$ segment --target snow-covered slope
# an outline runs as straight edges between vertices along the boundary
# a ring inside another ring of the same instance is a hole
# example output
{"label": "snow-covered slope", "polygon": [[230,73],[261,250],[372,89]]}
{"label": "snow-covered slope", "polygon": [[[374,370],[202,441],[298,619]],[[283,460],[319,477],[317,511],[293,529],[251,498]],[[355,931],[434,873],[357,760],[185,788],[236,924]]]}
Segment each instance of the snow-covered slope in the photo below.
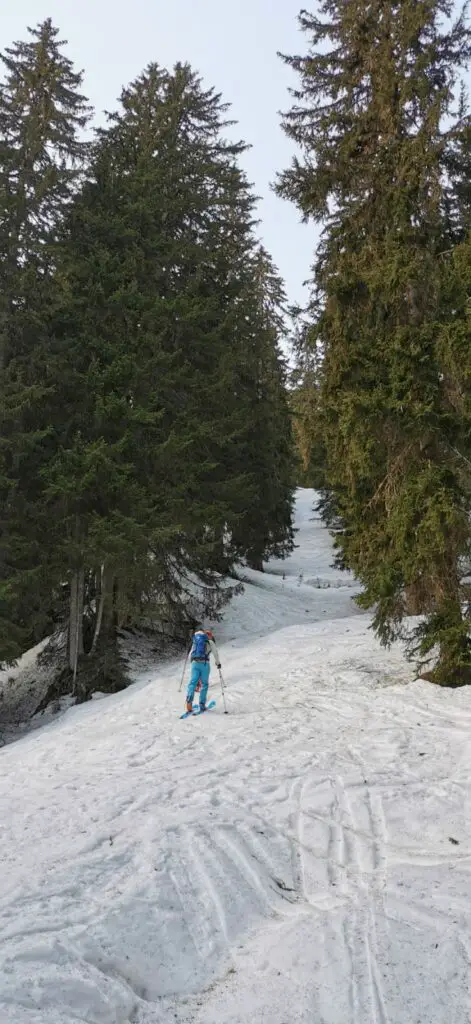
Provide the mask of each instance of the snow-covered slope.
{"label": "snow-covered slope", "polygon": [[201,718],[179,721],[181,663],[145,673],[126,693],[71,710],[59,720],[0,751],[0,1021],[9,1024],[298,1024],[468,1024],[471,1019],[471,834],[471,691],[446,692],[415,681],[399,650],[381,652],[369,630],[369,620],[352,606],[353,583],[330,568],[331,541],[319,522],[310,520],[313,494],[302,490],[298,495],[299,547],[288,562],[269,565],[265,574],[250,573],[245,593],[236,599],[218,633],[230,713],[224,717],[215,681],[216,710]]}

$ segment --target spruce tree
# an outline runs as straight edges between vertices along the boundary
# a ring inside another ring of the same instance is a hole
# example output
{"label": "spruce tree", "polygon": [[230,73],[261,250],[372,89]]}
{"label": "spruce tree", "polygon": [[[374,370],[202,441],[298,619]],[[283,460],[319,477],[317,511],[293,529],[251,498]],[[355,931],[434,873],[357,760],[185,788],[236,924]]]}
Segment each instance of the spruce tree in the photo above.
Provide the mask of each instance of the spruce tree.
{"label": "spruce tree", "polygon": [[296,464],[291,416],[288,399],[286,366],[280,346],[287,341],[288,329],[284,287],[269,255],[262,246],[258,246],[251,258],[246,260],[243,272],[246,284],[241,307],[243,319],[238,337],[240,364],[236,372],[241,393],[238,397],[240,430],[235,456],[247,483],[242,492],[243,504],[241,522],[233,531],[240,553],[252,568],[262,570],[264,560],[270,557],[284,557],[292,551],[294,542],[292,521]]}
{"label": "spruce tree", "polygon": [[300,24],[310,43],[305,57],[284,58],[301,76],[293,107],[284,120],[285,130],[305,151],[280,178],[279,191],[298,204],[303,214],[324,226],[315,269],[315,329],[322,352],[321,414],[333,505],[344,526],[340,542],[343,558],[364,583],[363,607],[375,607],[375,625],[384,643],[399,635],[409,601],[427,616],[411,643],[424,658],[436,646],[440,655],[432,677],[440,682],[457,683],[469,677],[471,654],[460,583],[460,560],[469,546],[469,508],[460,477],[450,459],[449,446],[455,427],[444,407],[438,328],[444,317],[441,253],[463,228],[459,218],[467,199],[451,193],[450,167],[468,128],[462,104],[457,112],[454,97],[458,75],[470,56],[470,33],[463,14],[450,26],[452,5],[445,0],[391,2],[362,0],[355,4],[324,0],[319,17],[303,12]]}
{"label": "spruce tree", "polygon": [[0,199],[2,212],[0,220],[0,502],[0,620],[0,660],[15,657],[27,643],[41,636],[49,613],[51,585],[47,568],[47,542],[51,532],[46,527],[40,470],[50,447],[50,425],[45,418],[44,400],[52,385],[45,372],[48,345],[47,322],[53,298],[57,230],[82,172],[87,150],[82,135],[91,112],[80,90],[82,78],[65,55],[56,30],[49,19],[30,32],[27,41],[17,43],[0,55],[5,74],[0,86]]}
{"label": "spruce tree", "polygon": [[[233,563],[232,523],[238,512],[243,475],[234,476],[232,451],[239,413],[234,391],[233,339],[243,293],[235,269],[253,246],[251,230],[254,200],[236,161],[244,146],[224,141],[225,107],[213,90],[205,90],[191,68],[179,64],[172,74],[152,64],[122,95],[122,106],[98,137],[89,178],[68,219],[62,247],[61,276],[65,283],[63,303],[54,316],[56,375],[61,382],[61,409],[56,426],[61,444],[46,473],[50,513],[63,531],[57,558],[72,577],[68,657],[82,697],[95,685],[112,689],[121,679],[117,663],[117,627],[155,617],[188,623],[196,609],[193,595],[198,591],[214,611],[230,593],[222,579]],[[88,608],[94,621],[88,627]]]}
{"label": "spruce tree", "polygon": [[293,430],[298,460],[298,472],[299,482],[304,486],[322,490],[326,484],[326,456],[321,423],[321,391],[322,362],[316,342],[316,336],[309,323],[303,319],[298,320],[299,313],[296,318],[291,344],[294,361],[294,365],[290,379],[290,405],[293,422]]}

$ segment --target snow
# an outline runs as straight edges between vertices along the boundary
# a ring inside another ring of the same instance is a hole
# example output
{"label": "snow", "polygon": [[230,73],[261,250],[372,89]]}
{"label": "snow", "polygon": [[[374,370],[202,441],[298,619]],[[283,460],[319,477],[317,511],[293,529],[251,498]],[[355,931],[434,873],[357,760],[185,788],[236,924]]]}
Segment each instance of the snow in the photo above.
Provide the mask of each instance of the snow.
{"label": "snow", "polygon": [[471,935],[471,691],[447,691],[416,680],[399,647],[382,652],[370,631],[370,619],[353,606],[354,582],[331,567],[332,545],[319,520],[311,518],[313,492],[298,492],[298,548],[287,562],[269,564],[265,573],[244,573],[250,580],[217,630],[230,714],[223,715],[216,672],[212,676],[217,708],[206,716],[180,721],[182,661],[154,669],[140,662],[135,685],[123,693],[76,708],[0,751],[0,1022],[16,1024],[322,1024],[470,1024]]}
{"label": "snow", "polygon": [[[40,727],[57,711],[57,707],[49,709],[47,713],[35,715],[35,711],[46,694],[57,666],[54,656],[55,645],[50,638],[46,638],[24,654],[14,666],[0,670],[0,745],[18,738],[19,733]],[[61,703],[64,708],[72,702],[62,699]],[[45,657],[45,650],[50,647],[49,657]]]}

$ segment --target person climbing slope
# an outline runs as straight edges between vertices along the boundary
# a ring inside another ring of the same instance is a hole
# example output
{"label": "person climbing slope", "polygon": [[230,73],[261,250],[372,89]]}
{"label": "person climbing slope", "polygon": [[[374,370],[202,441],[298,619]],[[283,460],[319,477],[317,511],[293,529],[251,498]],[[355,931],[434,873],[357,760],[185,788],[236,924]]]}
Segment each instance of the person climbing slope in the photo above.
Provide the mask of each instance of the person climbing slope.
{"label": "person climbing slope", "polygon": [[209,683],[210,669],[210,653],[214,656],[217,668],[222,668],[217,648],[211,631],[198,627],[193,636],[190,654],[191,672],[186,698],[186,712],[191,712],[193,708],[193,701],[195,692],[201,682],[201,688],[199,706],[200,711],[204,711],[206,707],[206,701]]}

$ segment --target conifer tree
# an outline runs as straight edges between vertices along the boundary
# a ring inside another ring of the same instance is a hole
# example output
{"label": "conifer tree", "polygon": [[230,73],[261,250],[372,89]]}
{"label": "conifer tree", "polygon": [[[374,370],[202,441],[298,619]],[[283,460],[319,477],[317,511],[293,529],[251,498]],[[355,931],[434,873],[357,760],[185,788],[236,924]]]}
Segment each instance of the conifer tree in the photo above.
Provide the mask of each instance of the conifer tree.
{"label": "conifer tree", "polygon": [[291,416],[288,400],[286,367],[280,348],[287,339],[286,299],[283,284],[267,251],[260,245],[242,269],[246,285],[241,308],[244,320],[239,334],[240,362],[237,377],[243,393],[237,398],[241,425],[235,456],[246,479],[246,487],[242,491],[244,506],[239,526],[233,531],[239,550],[252,568],[262,570],[264,560],[270,557],[285,557],[293,549],[294,535],[292,526],[294,489],[296,468]]}
{"label": "conifer tree", "polygon": [[322,370],[322,363],[316,343],[316,337],[309,323],[303,320],[296,323],[291,345],[295,364],[291,374],[290,406],[293,420],[293,430],[299,465],[300,482],[304,486],[322,490],[326,484],[326,457],[322,431],[320,393]]}
{"label": "conifer tree", "polygon": [[58,227],[81,175],[88,148],[81,137],[91,112],[80,90],[82,78],[65,55],[56,30],[49,19],[30,32],[27,41],[17,43],[0,55],[5,74],[0,84],[0,426],[0,659],[15,657],[27,641],[33,641],[42,633],[49,606],[50,583],[46,568],[48,531],[45,526],[40,469],[47,456],[49,425],[44,418],[44,399],[49,387],[42,369],[47,361],[47,317],[53,300],[55,248]]}
{"label": "conifer tree", "polygon": [[449,169],[469,129],[463,106],[454,103],[458,75],[470,56],[470,33],[463,14],[451,25],[452,4],[444,0],[418,4],[414,1],[361,0],[355,4],[324,0],[318,17],[303,11],[300,21],[310,43],[305,57],[285,58],[301,77],[293,107],[284,120],[285,130],[305,151],[280,178],[279,191],[298,205],[306,219],[313,218],[325,226],[315,269],[316,331],[323,353],[321,400],[329,482],[344,529],[341,539],[342,556],[364,584],[362,605],[375,607],[375,626],[385,643],[399,634],[409,598],[428,616],[412,640],[424,657],[436,646],[440,654],[432,679],[453,684],[469,678],[471,658],[467,621],[463,616],[459,564],[469,545],[469,510],[460,478],[450,460],[449,446],[454,427],[444,407],[438,329],[443,316],[441,251],[464,230],[460,218],[467,205],[466,195],[454,193]]}
{"label": "conifer tree", "polygon": [[[213,90],[205,91],[192,69],[179,64],[171,74],[153,64],[122,94],[122,107],[99,134],[89,180],[71,212],[64,238],[61,274],[66,282],[65,302],[55,315],[56,375],[61,381],[61,407],[70,413],[57,419],[60,445],[46,476],[51,515],[63,530],[57,557],[73,576],[68,655],[82,696],[94,685],[110,688],[120,679],[116,656],[116,627],[157,611],[160,618],[178,616],[185,622],[184,591],[202,587],[214,607],[231,593],[221,581],[233,562],[236,547],[230,539],[239,508],[243,471],[237,479],[232,452],[239,413],[234,391],[234,331],[244,299],[236,268],[253,247],[251,228],[254,200],[236,161],[244,146],[224,141],[225,107]],[[85,636],[87,606],[96,608],[90,635]],[[91,680],[89,661],[81,655],[97,654]]]}

